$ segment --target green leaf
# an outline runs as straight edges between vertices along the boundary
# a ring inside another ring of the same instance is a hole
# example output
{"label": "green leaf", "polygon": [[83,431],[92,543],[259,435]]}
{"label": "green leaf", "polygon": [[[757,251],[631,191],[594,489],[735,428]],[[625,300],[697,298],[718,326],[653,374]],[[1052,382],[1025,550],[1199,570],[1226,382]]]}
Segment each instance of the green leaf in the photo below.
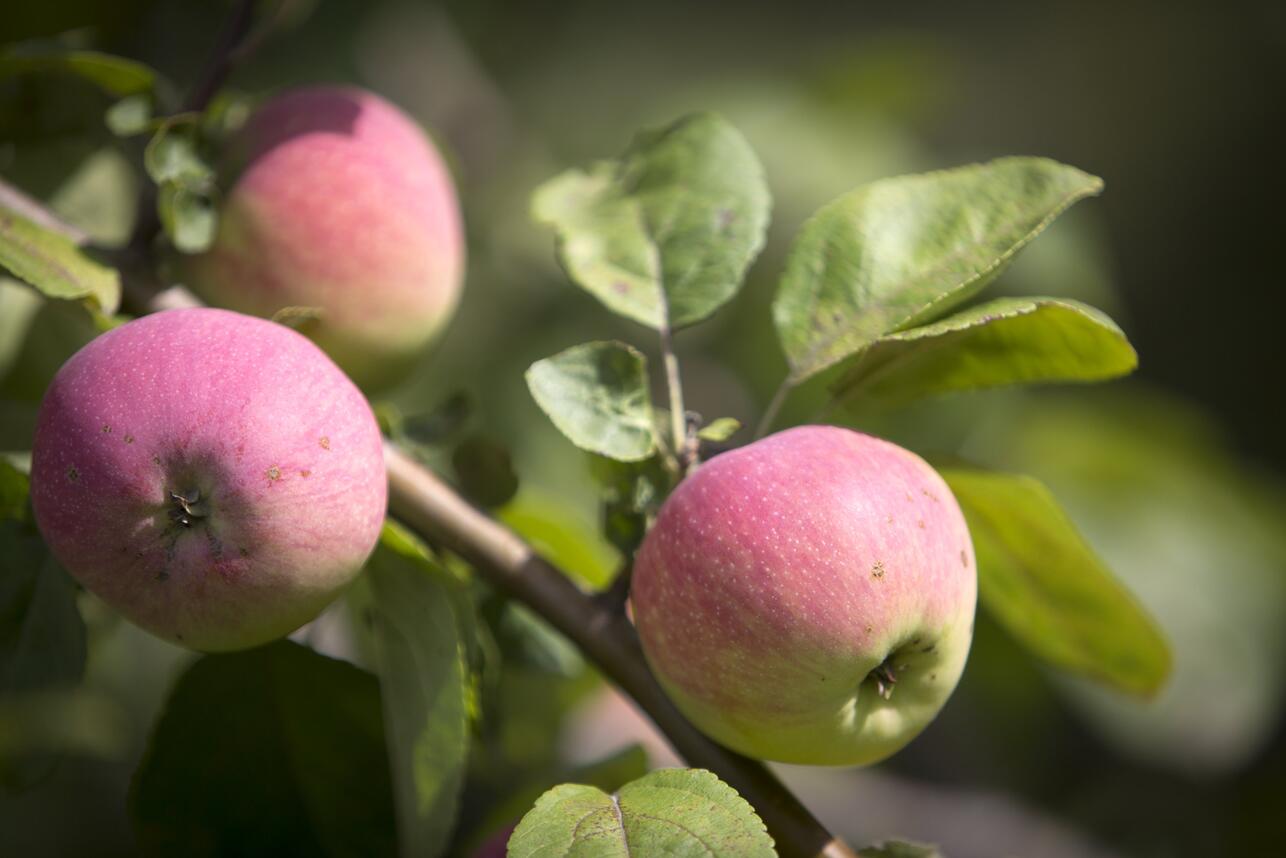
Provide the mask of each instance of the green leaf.
{"label": "green leaf", "polygon": [[1043,158],[1007,158],[952,170],[882,180],[858,189],[821,208],[802,228],[791,251],[773,309],[774,322],[796,384],[864,348],[886,334],[939,317],[980,290],[1024,246],[1074,201],[1101,192],[1102,181],[1077,169]]}
{"label": "green leaf", "polygon": [[1157,626],[1136,600],[1098,559],[1044,485],[1031,477],[964,468],[949,468],[941,471],[966,515],[978,560],[980,601],[1017,640],[1049,663],[1136,695],[1153,696],[1169,676],[1171,661],[1168,646]]}
{"label": "green leaf", "polygon": [[255,650],[202,657],[178,681],[132,782],[128,808],[144,855],[391,855],[396,851],[393,808],[377,684],[373,676],[345,662],[330,659],[285,640]]}
{"label": "green leaf", "polygon": [[157,200],[158,211],[163,229],[175,248],[184,253],[198,253],[210,248],[217,233],[218,211],[212,192],[192,187],[176,181],[168,181],[159,185]]}
{"label": "green leaf", "polygon": [[648,458],[656,449],[655,423],[649,393],[645,356],[630,346],[617,342],[594,342],[573,347],[533,364],[525,374],[528,386],[537,403],[561,432],[582,449],[622,461],[636,461]]}
{"label": "green leaf", "polygon": [[468,748],[468,717],[469,675],[464,637],[470,624],[460,615],[470,607],[457,582],[408,534],[390,523],[365,572],[370,585],[375,646],[402,852],[409,855],[434,856],[444,853],[455,823]]}
{"label": "green leaf", "polygon": [[12,47],[0,54],[0,78],[14,74],[51,71],[73,74],[94,84],[111,95],[122,97],[151,90],[158,81],[155,72],[144,64],[125,58],[88,50],[71,50],[43,45],[27,44]]}
{"label": "green leaf", "polygon": [[199,139],[199,115],[182,114],[167,119],[148,143],[144,153],[144,167],[158,187],[157,206],[161,222],[167,236],[177,249],[186,253],[196,253],[208,249],[217,232],[218,214],[216,199],[215,172],[201,154]]}
{"label": "green leaf", "polygon": [[724,417],[717,419],[702,427],[698,432],[698,437],[702,440],[714,442],[721,442],[726,441],[739,431],[742,424],[734,418]]}
{"label": "green leaf", "polygon": [[937,846],[906,841],[890,840],[874,844],[859,851],[860,858],[944,858]]}
{"label": "green leaf", "polygon": [[559,257],[572,280],[595,296],[612,311],[654,328],[677,329],[703,320],[734,296],[748,267],[763,246],[771,201],[760,163],[740,133],[723,119],[708,113],[681,118],[663,130],[642,133],[618,160],[597,164],[588,171],[571,170],[545,183],[533,196],[533,217],[557,229]]}
{"label": "green leaf", "polygon": [[3,572],[0,576],[0,695],[76,686],[83,674],[87,655],[86,630],[78,609],[75,584],[51,556],[31,518],[28,505],[29,478],[6,460],[0,460],[0,558],[3,562]]}
{"label": "green leaf", "polygon": [[776,855],[771,837],[749,804],[711,772],[695,769],[661,769],[637,779],[610,796],[592,785],[564,784],[547,791],[521,821],[509,841],[509,858],[532,858],[545,855],[566,855],[627,858],[635,855],[700,856],[704,858],[769,858]]}
{"label": "green leaf", "polygon": [[108,108],[104,116],[105,123],[110,131],[118,137],[129,137],[141,134],[147,131],[151,125],[155,107],[152,96],[147,93],[138,93],[121,99]]}
{"label": "green leaf", "polygon": [[39,225],[15,212],[0,206],[0,265],[47,296],[60,299],[82,299],[90,302],[103,313],[109,315],[115,312],[119,304],[121,289],[118,271],[93,260],[69,238]]}
{"label": "green leaf", "polygon": [[452,453],[451,461],[462,493],[470,500],[481,507],[492,508],[503,506],[516,494],[519,484],[509,451],[501,444],[484,436],[474,435],[461,442]]}
{"label": "green leaf", "polygon": [[956,391],[987,388],[1022,383],[1096,381],[1125,375],[1137,367],[1137,355],[1123,333],[1107,316],[1089,306],[1067,299],[1033,298],[1002,298],[973,307],[934,323],[887,335],[867,347],[832,389],[834,397],[849,404],[875,402],[885,405],[901,404],[920,397]]}

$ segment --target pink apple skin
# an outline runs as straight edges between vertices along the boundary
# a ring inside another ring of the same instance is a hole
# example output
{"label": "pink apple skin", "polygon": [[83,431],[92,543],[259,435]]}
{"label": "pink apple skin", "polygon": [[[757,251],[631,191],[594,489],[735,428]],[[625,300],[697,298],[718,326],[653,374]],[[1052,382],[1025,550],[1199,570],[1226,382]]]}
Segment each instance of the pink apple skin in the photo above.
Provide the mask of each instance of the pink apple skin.
{"label": "pink apple skin", "polygon": [[379,429],[366,401],[356,387],[311,341],[281,325],[223,310],[204,308],[166,311],[132,321],[91,341],[62,367],[47,390],[39,413],[32,459],[31,497],[38,525],[57,560],[86,587],[133,622],[167,640],[206,652],[256,646],[286,634],[315,617],[357,573],[378,539],[385,510],[387,488]]}
{"label": "pink apple skin", "polygon": [[361,385],[376,388],[397,379],[442,329],[454,311],[462,285],[465,251],[456,192],[444,163],[421,129],[396,107],[370,92],[351,87],[313,87],[287,91],[264,104],[251,118],[234,147],[242,167],[225,200],[215,245],[185,268],[188,283],[210,303],[266,318],[289,306],[319,307],[324,315],[302,328]]}
{"label": "pink apple skin", "polygon": [[[960,678],[970,645],[976,599],[975,561],[966,522],[946,484],[921,458],[891,443],[834,426],[806,426],[788,430],[712,459],[681,484],[663,506],[638,553],[632,581],[632,611],[648,661],[676,705],[704,732],[732,749],[754,757],[801,764],[860,765],[879,761],[903,747],[936,716]],[[894,685],[872,673],[882,666],[897,680]]]}

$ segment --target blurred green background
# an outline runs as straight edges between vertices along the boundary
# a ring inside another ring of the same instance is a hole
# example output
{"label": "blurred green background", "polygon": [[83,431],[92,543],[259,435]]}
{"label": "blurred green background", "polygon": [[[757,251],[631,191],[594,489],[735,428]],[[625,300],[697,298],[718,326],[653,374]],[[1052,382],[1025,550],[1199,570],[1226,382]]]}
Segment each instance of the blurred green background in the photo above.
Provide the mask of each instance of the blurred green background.
{"label": "blurred green background", "polygon": [[[353,81],[382,93],[422,121],[446,152],[458,180],[469,233],[469,272],[462,309],[441,346],[391,398],[404,414],[423,413],[461,391],[472,405],[469,427],[509,446],[523,488],[501,515],[581,574],[601,581],[617,560],[598,536],[595,488],[583,459],[535,409],[521,377],[530,362],[586,339],[621,337],[654,354],[648,331],[611,317],[559,273],[551,238],[528,219],[529,191],[563,167],[617,154],[636,130],[697,108],[721,111],[743,131],[765,163],[775,205],[768,246],[734,305],[677,339],[689,408],[754,421],[785,370],[767,310],[791,235],[818,205],[869,179],[1014,154],[1048,155],[1104,177],[1106,195],[1078,206],[1025,251],[992,291],[1078,297],[1111,313],[1142,355],[1136,377],[1098,389],[964,395],[852,421],[927,454],[964,456],[1046,479],[1093,544],[1160,621],[1175,647],[1176,674],[1157,702],[1143,705],[1046,672],[984,620],[960,691],[922,739],[874,772],[783,770],[824,820],[858,844],[894,834],[941,843],[949,856],[1280,855],[1286,838],[1286,491],[1286,403],[1279,375],[1286,364],[1280,267],[1280,127],[1286,127],[1286,5],[1260,4],[777,3],[431,3],[325,0],[286,3],[278,31],[232,78],[232,87],[253,97],[302,82]],[[33,733],[33,714],[0,700],[0,854],[132,855],[123,796],[153,715],[186,655],[144,637],[86,598],[92,654],[85,687],[47,709],[67,716]],[[110,136],[100,119],[109,101],[74,79],[0,80],[0,173],[110,243],[128,235],[138,180],[137,153]],[[641,725],[597,693],[575,656],[547,643],[541,658],[516,659],[497,696],[505,713],[479,741],[463,831],[483,818],[515,774],[584,761],[643,734]],[[11,0],[0,15],[0,41],[57,37],[147,61],[183,87],[204,61],[229,4],[183,0]],[[0,280],[0,451],[25,451],[41,390],[56,368],[93,330],[77,308],[48,305],[25,288]],[[788,421],[815,419],[822,391],[814,385],[789,400]],[[69,752],[53,770],[13,756],[39,743]],[[596,701],[556,733],[562,702]]]}

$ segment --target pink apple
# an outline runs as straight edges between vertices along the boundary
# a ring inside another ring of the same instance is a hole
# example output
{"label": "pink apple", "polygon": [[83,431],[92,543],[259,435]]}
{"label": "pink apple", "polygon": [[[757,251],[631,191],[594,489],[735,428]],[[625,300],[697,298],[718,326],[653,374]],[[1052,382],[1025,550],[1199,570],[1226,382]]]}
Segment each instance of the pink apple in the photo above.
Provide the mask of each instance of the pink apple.
{"label": "pink apple", "polygon": [[632,586],[632,608],[647,660],[674,702],[701,730],[730,748],[754,757],[803,764],[859,765],[881,760],[904,746],[938,714],[961,675],[971,641],[976,597],[976,574],[972,545],[963,515],[944,481],[920,457],[882,440],[837,427],[805,426],[782,432],[710,460],[679,486],[663,506],[637,555]]}
{"label": "pink apple", "polygon": [[380,433],[369,406],[354,384],[312,343],[296,332],[271,322],[216,309],[168,310],[133,321],[91,340],[60,369],[47,391],[39,413],[32,459],[31,496],[38,525],[55,557],[86,587],[133,622],[163,638],[198,650],[221,651],[258,645],[288,633],[315,617],[357,573],[379,538],[387,492]]}
{"label": "pink apple", "polygon": [[452,315],[460,293],[464,266],[464,248],[457,196],[444,162],[420,128],[396,107],[370,92],[350,87],[314,87],[287,91],[264,104],[251,118],[234,147],[241,169],[225,200],[215,245],[185,268],[189,284],[210,303],[267,318],[287,306],[317,307],[324,314],[303,329],[362,386],[378,386],[396,379],[438,334]]}

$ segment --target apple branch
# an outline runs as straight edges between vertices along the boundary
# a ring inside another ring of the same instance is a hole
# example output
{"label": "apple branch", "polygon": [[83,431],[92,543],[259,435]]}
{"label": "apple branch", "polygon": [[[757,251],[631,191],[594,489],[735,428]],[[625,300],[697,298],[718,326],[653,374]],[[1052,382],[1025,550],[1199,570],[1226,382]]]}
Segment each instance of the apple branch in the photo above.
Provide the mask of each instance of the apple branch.
{"label": "apple branch", "polygon": [[[623,613],[580,589],[565,572],[541,557],[516,534],[470,505],[442,480],[388,442],[384,453],[388,473],[390,512],[423,537],[460,555],[497,587],[535,611],[579,647],[605,676],[631,696],[691,766],[709,769],[735,789],[756,809],[776,842],[780,854],[789,858],[857,858],[847,843],[832,835],[765,765],[724,748],[701,733],[674,707],[648,668],[632,624]],[[131,264],[122,266],[125,310],[140,315],[165,309],[201,306],[201,302],[181,286],[165,286],[156,279],[152,266],[140,267],[131,253]],[[0,180],[0,202],[18,200],[25,215],[83,244],[85,234]]]}

